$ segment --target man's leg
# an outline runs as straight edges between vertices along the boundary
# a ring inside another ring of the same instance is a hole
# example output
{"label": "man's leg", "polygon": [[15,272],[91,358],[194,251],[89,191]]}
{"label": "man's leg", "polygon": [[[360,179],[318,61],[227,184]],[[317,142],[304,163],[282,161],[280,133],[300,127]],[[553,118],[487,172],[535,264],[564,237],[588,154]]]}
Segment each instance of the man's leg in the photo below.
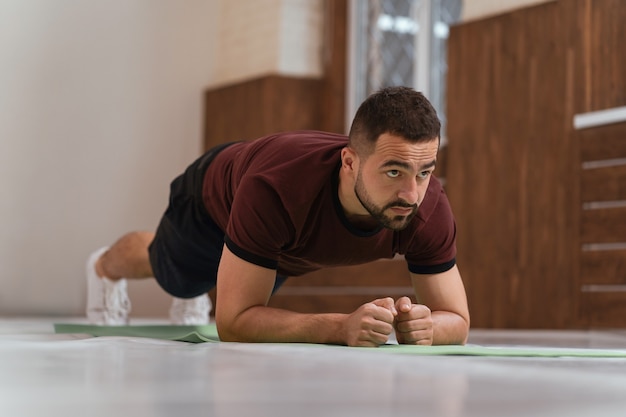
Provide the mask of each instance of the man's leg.
{"label": "man's leg", "polygon": [[153,276],[148,254],[148,248],[154,237],[154,232],[133,232],[123,236],[109,248],[102,248],[92,253],[87,262],[86,272],[87,280],[87,316],[91,323],[102,325],[124,325],[128,324],[131,305],[127,290],[127,279],[145,278]]}
{"label": "man's leg", "polygon": [[122,237],[105,252],[102,255],[95,263],[95,271],[99,278],[105,277],[111,280],[116,281],[124,278],[133,279],[154,277],[149,258],[148,248],[156,233],[150,232],[131,232]]}
{"label": "man's leg", "polygon": [[[138,279],[154,277],[154,273],[149,257],[149,248],[155,237],[155,232],[132,232],[123,236],[109,248],[103,248],[93,253],[87,264],[88,293],[87,308],[87,316],[92,323],[103,325],[124,325],[129,323],[128,317],[131,309],[131,303],[128,297],[126,279]],[[209,296],[205,293],[191,298],[178,298],[174,296],[170,311],[170,319],[173,324],[186,325],[197,325],[208,324],[210,311],[212,307]]]}

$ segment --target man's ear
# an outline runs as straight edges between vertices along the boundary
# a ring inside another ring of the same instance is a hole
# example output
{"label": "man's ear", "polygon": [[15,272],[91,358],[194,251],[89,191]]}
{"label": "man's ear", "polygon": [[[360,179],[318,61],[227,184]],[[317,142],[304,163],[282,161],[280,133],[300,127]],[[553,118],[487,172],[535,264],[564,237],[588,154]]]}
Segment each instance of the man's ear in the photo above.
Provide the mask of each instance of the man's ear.
{"label": "man's ear", "polygon": [[348,147],[344,147],[341,152],[342,168],[350,172],[355,173],[358,171],[358,164],[359,160],[358,155],[352,148]]}

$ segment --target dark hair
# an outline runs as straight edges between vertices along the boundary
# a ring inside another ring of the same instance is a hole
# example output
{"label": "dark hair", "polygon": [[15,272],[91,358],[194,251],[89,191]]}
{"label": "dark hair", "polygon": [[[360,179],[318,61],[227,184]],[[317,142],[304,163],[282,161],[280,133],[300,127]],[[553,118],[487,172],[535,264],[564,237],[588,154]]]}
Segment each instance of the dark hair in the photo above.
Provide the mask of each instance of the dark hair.
{"label": "dark hair", "polygon": [[360,106],[353,120],[349,135],[349,145],[361,155],[369,155],[373,150],[376,142],[381,134],[387,133],[399,136],[413,143],[424,142],[439,138],[441,125],[434,108],[424,95],[408,87],[386,87],[369,96]]}

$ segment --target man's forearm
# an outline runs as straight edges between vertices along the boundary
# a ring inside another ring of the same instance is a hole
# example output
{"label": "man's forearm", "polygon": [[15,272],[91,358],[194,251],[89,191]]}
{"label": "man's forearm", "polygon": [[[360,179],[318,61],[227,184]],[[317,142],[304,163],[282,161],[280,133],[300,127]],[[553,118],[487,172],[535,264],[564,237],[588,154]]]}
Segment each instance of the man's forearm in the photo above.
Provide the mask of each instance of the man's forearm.
{"label": "man's forearm", "polygon": [[253,306],[242,312],[235,317],[228,320],[220,319],[219,314],[216,318],[218,332],[221,340],[226,341],[249,342],[269,342],[284,343],[288,342],[305,343],[346,344],[343,325],[347,315],[343,314],[304,314],[263,306]]}

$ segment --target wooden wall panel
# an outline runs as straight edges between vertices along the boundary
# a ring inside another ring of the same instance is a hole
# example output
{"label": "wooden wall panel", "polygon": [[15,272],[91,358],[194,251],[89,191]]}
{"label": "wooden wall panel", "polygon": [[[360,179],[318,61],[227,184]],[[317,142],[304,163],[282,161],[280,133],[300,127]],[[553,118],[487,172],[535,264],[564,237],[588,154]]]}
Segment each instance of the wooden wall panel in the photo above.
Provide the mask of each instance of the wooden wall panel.
{"label": "wooden wall panel", "polygon": [[328,268],[301,276],[290,278],[272,298],[270,302],[271,306],[285,308],[304,313],[321,312],[340,312],[347,313],[353,311],[361,305],[377,298],[392,297],[396,299],[402,296],[408,296],[414,299],[408,268],[404,260],[382,260],[363,265]]}
{"label": "wooden wall panel", "polygon": [[583,45],[583,51],[585,55],[584,78],[587,99],[579,112],[598,110],[626,105],[626,77],[624,76],[626,67],[626,55],[624,51],[624,43],[626,39],[626,25],[624,24],[626,16],[626,8],[623,0],[575,0],[578,6],[583,19],[582,33],[584,38]]}
{"label": "wooden wall panel", "polygon": [[204,144],[207,149],[221,143],[252,139],[280,131],[302,129],[321,129],[322,123],[321,89],[323,82],[317,79],[308,79],[279,76],[268,76],[248,81],[242,83],[211,90],[205,93]]}
{"label": "wooden wall panel", "polygon": [[[583,202],[604,201],[626,200],[626,164],[619,166],[612,166],[600,168],[583,170],[581,181],[581,198]],[[626,143],[626,135],[623,141]]]}
{"label": "wooden wall panel", "polygon": [[572,0],[549,3],[452,28],[449,44],[448,99],[448,126],[449,144],[447,188],[459,226],[459,264],[467,286],[473,325],[477,327],[560,328],[592,326],[602,323],[626,327],[621,304],[626,298],[618,293],[581,292],[582,285],[623,282],[624,253],[621,249],[584,251],[581,244],[624,241],[626,211],[623,207],[604,208],[582,203],[623,199],[624,168],[583,169],[582,162],[626,157],[626,131],[617,125],[574,131],[572,120],[575,114],[626,105],[626,56],[622,45],[626,37],[626,8],[620,0]]}
{"label": "wooden wall panel", "polygon": [[584,210],[581,217],[581,243],[587,243],[624,242],[626,242],[626,207],[611,208],[588,210]]}
{"label": "wooden wall panel", "polygon": [[576,275],[571,253],[576,250],[578,211],[571,204],[571,196],[576,194],[577,165],[571,165],[577,154],[577,148],[565,140],[567,119],[572,116],[563,104],[568,93],[566,54],[569,40],[564,37],[560,23],[573,11],[563,10],[559,1],[452,28],[449,44],[448,97],[448,156],[447,189],[458,223],[459,266],[467,286],[473,327],[520,328],[567,327],[571,321],[575,291],[573,286],[562,284]]}
{"label": "wooden wall panel", "polygon": [[581,285],[626,285],[626,249],[620,250],[590,251],[583,251],[581,257]]}
{"label": "wooden wall panel", "polygon": [[325,34],[326,40],[323,52],[324,66],[324,75],[321,96],[321,108],[323,115],[320,129],[331,132],[347,133],[345,112],[346,104],[346,90],[348,31],[348,11],[347,0],[325,0]]}
{"label": "wooden wall panel", "polygon": [[626,292],[588,292],[582,294],[581,309],[583,315],[586,319],[587,326],[591,328],[621,328],[625,327],[624,319],[626,316]]}
{"label": "wooden wall panel", "polygon": [[[618,123],[581,130],[576,133],[574,140],[580,143],[581,161],[591,161],[604,160],[618,158],[626,158],[626,123]],[[593,109],[597,111],[602,109]]]}
{"label": "wooden wall panel", "polygon": [[[359,286],[372,287],[411,287],[410,276],[406,262],[403,260],[393,260],[381,260],[363,265],[355,266],[331,267],[324,270],[309,273],[299,277],[295,277],[291,278],[284,284],[283,289],[287,288],[316,286],[325,287],[335,285],[343,287],[355,287]],[[362,272],[367,269],[366,275]]]}
{"label": "wooden wall panel", "polygon": [[386,289],[382,289],[379,293],[373,292],[366,294],[355,294],[343,295],[339,292],[335,291],[329,292],[322,294],[303,294],[296,296],[287,296],[279,294],[274,295],[271,300],[269,305],[276,308],[282,308],[301,313],[322,313],[326,312],[341,313],[347,314],[352,312],[362,305],[376,299],[390,296],[396,299],[403,295],[411,296],[411,292],[405,292],[389,293]]}

